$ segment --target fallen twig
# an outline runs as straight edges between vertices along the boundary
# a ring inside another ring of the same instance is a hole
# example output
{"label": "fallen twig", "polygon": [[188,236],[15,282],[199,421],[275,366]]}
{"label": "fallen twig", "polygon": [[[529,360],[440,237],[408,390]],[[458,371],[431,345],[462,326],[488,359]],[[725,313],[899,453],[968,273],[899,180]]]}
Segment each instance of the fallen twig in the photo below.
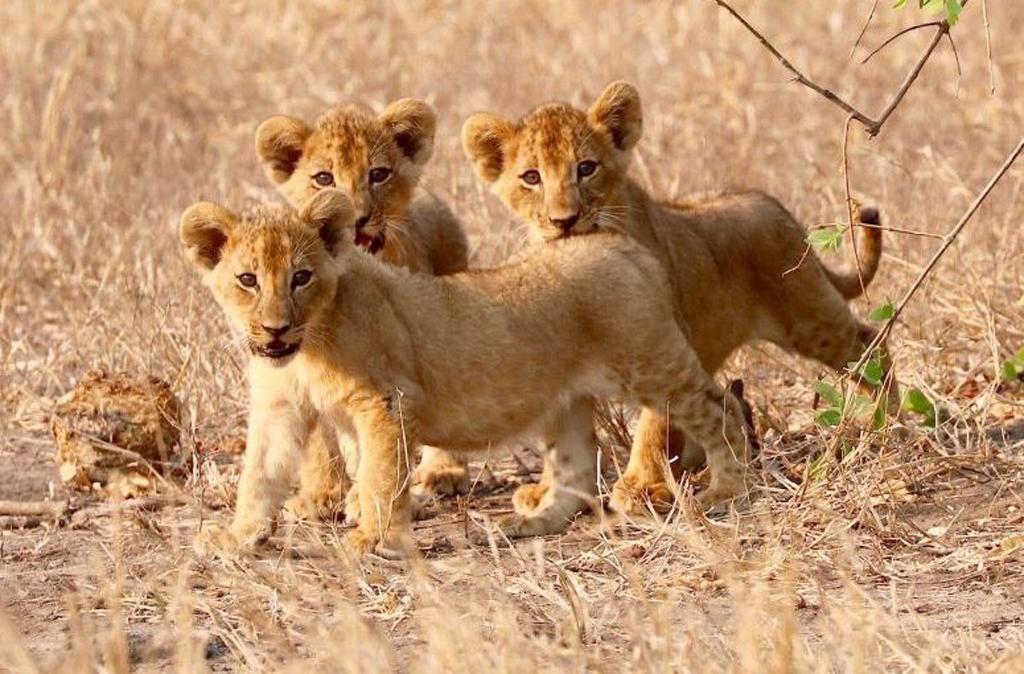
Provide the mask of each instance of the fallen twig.
{"label": "fallen twig", "polygon": [[68,501],[9,501],[5,500],[0,502],[0,516],[16,517],[33,516],[38,516],[61,517],[68,509]]}
{"label": "fallen twig", "polygon": [[71,503],[67,501],[50,502],[46,501],[31,502],[9,501],[0,501],[0,529],[11,528],[31,528],[49,523],[68,524],[72,527],[79,527],[94,518],[110,516],[116,512],[129,512],[143,510],[154,510],[169,506],[182,504],[188,502],[183,496],[171,495],[161,495],[130,499],[123,501],[105,501],[89,505]]}

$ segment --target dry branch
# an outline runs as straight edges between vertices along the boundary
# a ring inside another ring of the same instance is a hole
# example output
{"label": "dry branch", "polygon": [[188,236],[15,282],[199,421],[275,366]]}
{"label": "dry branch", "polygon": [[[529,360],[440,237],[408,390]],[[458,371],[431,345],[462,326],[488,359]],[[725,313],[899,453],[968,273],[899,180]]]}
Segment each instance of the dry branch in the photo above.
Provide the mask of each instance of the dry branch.
{"label": "dry branch", "polygon": [[888,38],[866,56],[861,62],[862,65],[867,63],[872,57],[879,53],[887,46],[903,35],[919,29],[933,26],[937,27],[941,25],[941,21],[930,21],[923,23],[917,24],[901,30]]}
{"label": "dry branch", "polygon": [[848,217],[849,229],[860,288],[863,295],[867,298],[867,289],[863,278],[861,261],[857,241],[856,223],[854,217],[854,203],[850,191],[848,155],[848,146],[849,128],[853,117],[849,115],[844,125],[843,136],[842,153],[845,199]]}
{"label": "dry branch", "polygon": [[991,31],[987,9],[987,0],[982,0],[982,9],[986,40],[986,48],[990,85],[990,94],[994,94],[996,89],[994,67],[992,55]]}
{"label": "dry branch", "polygon": [[873,17],[877,8],[878,0],[873,0],[868,16],[863,25],[850,51],[849,58],[852,58],[857,48],[860,44]]}
{"label": "dry branch", "polygon": [[944,20],[936,23],[936,31],[931,41],[908,73],[903,82],[877,120],[863,113],[831,91],[810,80],[787,59],[758,31],[741,15],[724,0],[714,0],[719,6],[727,11],[735,18],[785,67],[795,76],[795,80],[814,91],[842,109],[864,126],[869,136],[873,137],[878,134],[886,121],[900,103],[918,76],[929,58],[944,35],[948,34],[950,27],[948,21]]}

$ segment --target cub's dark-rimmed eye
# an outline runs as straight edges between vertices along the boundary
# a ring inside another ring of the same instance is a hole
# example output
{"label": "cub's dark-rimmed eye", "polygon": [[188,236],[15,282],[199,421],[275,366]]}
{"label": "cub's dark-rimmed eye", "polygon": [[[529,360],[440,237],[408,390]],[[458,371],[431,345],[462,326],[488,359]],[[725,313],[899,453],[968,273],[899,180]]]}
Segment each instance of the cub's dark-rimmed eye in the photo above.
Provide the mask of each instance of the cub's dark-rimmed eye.
{"label": "cub's dark-rimmed eye", "polygon": [[591,176],[596,172],[598,165],[595,161],[590,160],[586,160],[579,163],[577,168],[578,176],[581,178],[585,178]]}
{"label": "cub's dark-rimmed eye", "polygon": [[527,185],[534,186],[540,184],[541,180],[540,173],[536,170],[528,170],[520,176],[523,183]]}
{"label": "cub's dark-rimmed eye", "polygon": [[384,183],[392,176],[392,170],[387,167],[377,167],[370,170],[368,176],[369,182],[371,185]]}
{"label": "cub's dark-rimmed eye", "polygon": [[308,270],[299,270],[294,273],[292,279],[292,288],[298,288],[306,285],[312,280],[312,272]]}
{"label": "cub's dark-rimmed eye", "polygon": [[238,282],[242,287],[250,289],[256,288],[258,283],[256,275],[249,273],[243,273],[236,277]]}
{"label": "cub's dark-rimmed eye", "polygon": [[315,174],[313,177],[314,182],[321,187],[329,187],[335,184],[334,176],[330,172],[322,171]]}

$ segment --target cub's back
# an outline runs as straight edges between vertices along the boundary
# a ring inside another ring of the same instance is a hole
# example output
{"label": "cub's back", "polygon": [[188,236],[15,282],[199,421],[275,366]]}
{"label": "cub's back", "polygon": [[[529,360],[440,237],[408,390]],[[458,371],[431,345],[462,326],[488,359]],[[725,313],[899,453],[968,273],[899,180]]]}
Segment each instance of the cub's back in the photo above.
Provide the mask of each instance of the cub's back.
{"label": "cub's back", "polygon": [[632,238],[618,233],[604,232],[569,238],[536,246],[524,252],[494,281],[498,281],[490,290],[490,294],[521,298],[522,302],[543,313],[551,314],[545,307],[561,311],[561,319],[567,322],[575,319],[589,323],[597,322],[608,325],[617,320],[629,322],[650,321],[653,316],[677,315],[667,274],[657,258],[641,244]]}

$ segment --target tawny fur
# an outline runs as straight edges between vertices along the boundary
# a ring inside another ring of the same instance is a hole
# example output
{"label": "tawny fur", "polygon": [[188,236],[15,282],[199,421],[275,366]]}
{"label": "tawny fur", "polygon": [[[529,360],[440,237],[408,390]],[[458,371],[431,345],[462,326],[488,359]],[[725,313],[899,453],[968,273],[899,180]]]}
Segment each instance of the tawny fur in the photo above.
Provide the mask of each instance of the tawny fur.
{"label": "tawny fur", "polygon": [[[380,116],[355,105],[333,107],[321,115],[313,126],[291,116],[276,116],[263,121],[256,133],[256,152],[268,175],[292,204],[299,208],[325,187],[316,178],[330,176],[329,187],[344,192],[356,206],[357,240],[372,248],[382,261],[415,271],[442,275],[465,271],[468,266],[467,238],[458,220],[440,200],[417,187],[423,167],[431,155],[436,124],[434,111],[426,104],[412,98],[395,101]],[[349,484],[338,448],[351,445],[351,439],[318,429],[313,435],[301,475],[299,494],[289,502],[288,509],[302,518],[333,513],[342,502]],[[413,479],[418,493],[466,493],[470,483],[465,461],[437,448],[423,447],[423,457]],[[371,181],[371,169],[389,170],[385,181]]]}
{"label": "tawny fur", "polygon": [[[252,546],[270,534],[294,464],[300,458],[316,418],[355,429],[359,443],[357,477],[359,524],[349,540],[358,551],[388,545],[409,533],[408,470],[410,448],[420,441],[462,452],[489,448],[526,434],[538,433],[545,442],[557,481],[536,509],[502,524],[510,537],[564,531],[571,517],[587,506],[596,471],[591,403],[593,396],[611,396],[652,409],[663,409],[706,448],[712,476],[709,487],[697,497],[706,506],[742,494],[747,486],[747,431],[739,402],[706,375],[680,328],[668,280],[658,260],[633,240],[616,234],[574,238],[539,248],[502,268],[441,277],[418,274],[382,263],[351,244],[352,207],[345,195],[329,190],[314,197],[300,214],[282,207],[262,207],[241,217],[208,203],[194,205],[182,216],[181,237],[187,252],[229,318],[244,331],[253,352],[248,369],[251,397],[248,443],[233,525],[218,541],[229,548]],[[258,276],[258,289],[241,287],[249,272]],[[312,278],[302,286],[297,279],[308,270]]]}
{"label": "tawny fur", "polygon": [[[469,118],[463,127],[463,145],[479,175],[505,204],[531,225],[531,229],[541,240],[558,241],[568,237],[606,231],[624,232],[656,255],[668,273],[680,310],[683,327],[705,370],[713,375],[736,348],[754,340],[765,340],[840,370],[858,358],[875,331],[854,317],[845,300],[858,295],[875,274],[881,252],[881,231],[860,227],[861,270],[842,273],[827,269],[805,243],[806,232],[776,200],[760,192],[729,193],[694,197],[675,204],[657,203],[627,173],[631,151],[642,135],[641,101],[636,89],[622,81],[610,84],[587,112],[562,103],[542,106],[516,122],[485,112]],[[667,427],[663,415],[644,413],[635,432],[647,451],[634,453],[622,480],[641,495],[670,494],[663,459],[667,437],[673,451],[685,448],[680,463],[691,468],[704,460],[701,448]],[[528,508],[547,489],[544,482],[517,495],[516,504]],[[864,211],[863,222],[878,225],[877,210]]]}

